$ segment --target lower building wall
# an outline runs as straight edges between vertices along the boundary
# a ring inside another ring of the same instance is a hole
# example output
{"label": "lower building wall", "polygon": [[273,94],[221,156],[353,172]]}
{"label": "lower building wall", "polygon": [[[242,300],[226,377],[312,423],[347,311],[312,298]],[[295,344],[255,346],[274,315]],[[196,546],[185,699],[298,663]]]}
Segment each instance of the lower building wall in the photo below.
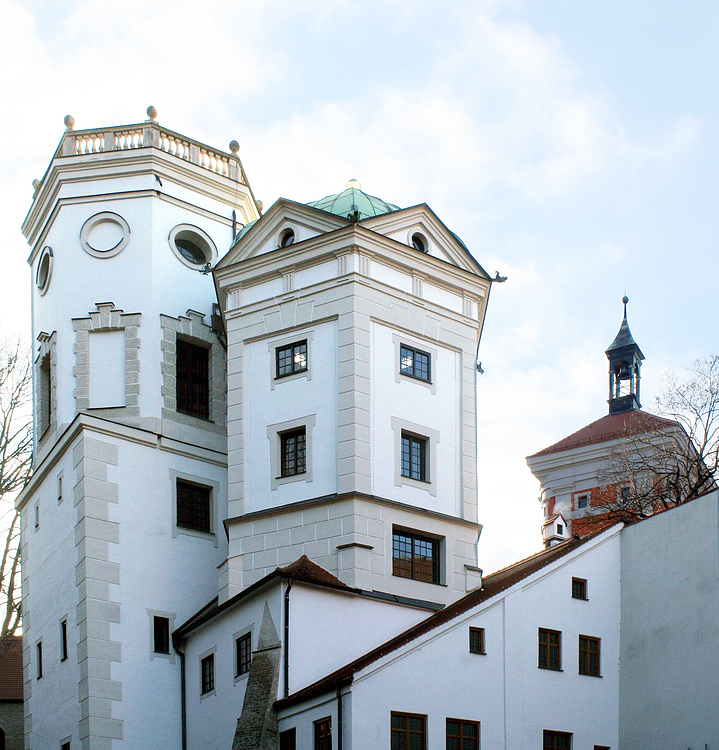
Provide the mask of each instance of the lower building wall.
{"label": "lower building wall", "polygon": [[22,701],[2,701],[0,704],[0,746],[6,750],[23,750],[24,746],[24,738],[23,719],[24,713]]}
{"label": "lower building wall", "polygon": [[668,750],[672,748],[719,748],[719,559],[719,493],[715,492],[627,527],[622,534],[622,606],[620,700],[620,747],[624,750]]}

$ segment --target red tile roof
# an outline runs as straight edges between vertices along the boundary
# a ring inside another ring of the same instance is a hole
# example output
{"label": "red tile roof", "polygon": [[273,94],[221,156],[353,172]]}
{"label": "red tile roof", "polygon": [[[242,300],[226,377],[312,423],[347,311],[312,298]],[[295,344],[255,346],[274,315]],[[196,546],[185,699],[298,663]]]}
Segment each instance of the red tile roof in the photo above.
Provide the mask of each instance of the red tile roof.
{"label": "red tile roof", "polygon": [[23,701],[23,675],[22,636],[2,636],[0,640],[0,701]]}
{"label": "red tile roof", "polygon": [[623,437],[675,427],[681,427],[677,422],[638,410],[632,410],[622,413],[605,416],[593,422],[554,444],[530,456],[530,458],[551,454],[584,446],[600,443]]}
{"label": "red tile roof", "polygon": [[460,599],[329,675],[283,699],[275,702],[276,710],[288,707],[336,689],[352,682],[354,674],[375,661],[509,588],[515,584],[596,537],[603,530],[580,539],[576,537],[543,550],[527,558],[482,578],[482,587],[470,592]]}

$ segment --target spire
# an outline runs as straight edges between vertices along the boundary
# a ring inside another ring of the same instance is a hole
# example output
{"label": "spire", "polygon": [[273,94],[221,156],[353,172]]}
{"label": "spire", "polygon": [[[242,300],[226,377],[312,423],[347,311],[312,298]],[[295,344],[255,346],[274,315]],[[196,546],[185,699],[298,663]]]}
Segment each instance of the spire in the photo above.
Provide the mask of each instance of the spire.
{"label": "spire", "polygon": [[624,310],[623,319],[618,332],[614,340],[605,352],[609,361],[609,413],[614,414],[641,408],[639,399],[641,362],[645,358],[633,338],[627,320],[627,305],[629,298],[625,295],[622,299]]}

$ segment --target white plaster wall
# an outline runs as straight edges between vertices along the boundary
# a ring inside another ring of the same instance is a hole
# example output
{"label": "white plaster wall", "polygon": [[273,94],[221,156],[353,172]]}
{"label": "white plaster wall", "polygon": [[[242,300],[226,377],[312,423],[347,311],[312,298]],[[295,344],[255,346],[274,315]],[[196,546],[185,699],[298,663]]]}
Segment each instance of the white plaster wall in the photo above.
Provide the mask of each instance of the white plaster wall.
{"label": "white plaster wall", "polygon": [[[460,393],[459,354],[433,341],[426,341],[414,335],[407,335],[375,321],[372,325],[372,381],[371,385],[372,413],[372,490],[373,494],[452,515],[461,515],[460,500],[460,484],[456,479],[461,475],[459,442],[460,418]],[[397,434],[392,428],[393,417],[418,425],[420,435],[422,426],[439,432],[439,443],[430,446],[436,453],[436,476],[429,479],[436,487],[434,492],[406,484],[396,485],[395,480],[400,470],[396,463]],[[433,349],[438,354],[432,357],[432,377],[435,393],[424,382],[403,376],[397,377],[399,363],[393,336],[399,336],[402,342],[423,350]]]}
{"label": "white plaster wall", "polygon": [[[337,338],[336,323],[332,321],[248,343],[244,348],[246,372],[244,411],[244,442],[246,459],[246,512],[254,511],[333,493],[337,486]],[[311,433],[311,465],[306,477],[298,474],[298,480],[272,488],[271,440],[268,436],[268,426],[306,417],[315,421]],[[275,380],[275,341],[298,340],[311,337],[310,368],[311,378],[300,376]]]}
{"label": "white plaster wall", "polygon": [[450,310],[458,314],[462,314],[463,310],[463,300],[461,296],[447,291],[435,285],[425,282],[423,285],[423,298],[427,300]]}
{"label": "white plaster wall", "polygon": [[394,268],[380,262],[373,262],[371,268],[372,277],[385,284],[401,291],[407,294],[411,294],[413,289],[412,284],[412,277],[410,273],[403,273]]}
{"label": "white plaster wall", "polygon": [[715,492],[627,527],[622,534],[622,603],[620,708],[620,747],[635,750],[668,750],[675,747],[714,748],[719,746],[719,693],[718,689],[719,661],[719,494]]}

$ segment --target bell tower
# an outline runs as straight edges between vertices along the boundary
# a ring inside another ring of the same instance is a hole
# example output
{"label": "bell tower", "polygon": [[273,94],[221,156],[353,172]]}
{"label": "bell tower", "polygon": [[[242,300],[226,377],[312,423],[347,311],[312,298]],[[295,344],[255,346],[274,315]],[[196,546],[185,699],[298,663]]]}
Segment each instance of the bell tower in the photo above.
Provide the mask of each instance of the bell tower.
{"label": "bell tower", "polygon": [[627,305],[629,298],[625,295],[622,299],[624,307],[624,316],[619,330],[613,342],[605,352],[609,361],[609,415],[641,409],[640,396],[640,377],[641,363],[644,357],[640,349],[633,338],[627,320]]}

